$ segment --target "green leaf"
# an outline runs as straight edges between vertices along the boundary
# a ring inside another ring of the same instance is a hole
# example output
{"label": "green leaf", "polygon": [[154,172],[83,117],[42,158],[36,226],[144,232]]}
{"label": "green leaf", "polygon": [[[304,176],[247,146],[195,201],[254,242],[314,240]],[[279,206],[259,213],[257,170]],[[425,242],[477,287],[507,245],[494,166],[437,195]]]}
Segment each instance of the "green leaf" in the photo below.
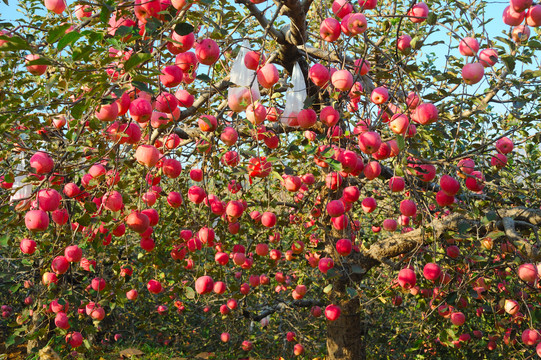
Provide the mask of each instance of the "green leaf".
{"label": "green leaf", "polygon": [[81,226],[86,226],[90,225],[91,219],[91,218],[89,214],[84,214],[84,215],[78,218],[77,221]]}
{"label": "green leaf", "polygon": [[356,274],[362,274],[366,272],[361,266],[355,264],[351,266],[351,268],[352,272]]}
{"label": "green leaf", "polygon": [[49,32],[47,37],[47,41],[50,45],[51,44],[57,41],[64,35],[66,35],[66,30],[72,25],[66,23],[53,28]]}
{"label": "green leaf", "polygon": [[347,287],[346,291],[350,298],[354,298],[358,295],[357,291],[353,288],[349,287]]}
{"label": "green leaf", "polygon": [[100,21],[105,24],[108,24],[110,18],[111,13],[110,6],[108,6],[105,2],[104,4],[101,8],[100,15]]}
{"label": "green leaf", "polygon": [[27,65],[52,65],[52,62],[46,58],[44,57],[40,57],[40,58],[33,60],[30,61],[25,64]]}
{"label": "green leaf", "polygon": [[195,297],[195,293],[194,289],[190,287],[186,287],[186,297],[189,299],[194,299]]}
{"label": "green leaf", "polygon": [[115,37],[123,37],[127,35],[134,34],[135,32],[135,31],[134,27],[130,27],[122,25],[117,29],[115,33]]}
{"label": "green leaf", "polygon": [[307,97],[304,102],[303,104],[303,108],[306,109],[311,107],[314,101],[315,100],[311,97]]}
{"label": "green leaf", "polygon": [[3,40],[7,42],[4,45],[0,46],[0,51],[26,50],[30,50],[31,49],[27,41],[17,36],[10,37],[3,35],[1,37],[0,35],[0,40]]}
{"label": "green leaf", "polygon": [[0,246],[4,247],[8,246],[9,236],[7,235],[5,235],[0,238]]}
{"label": "green leaf", "polygon": [[79,39],[82,35],[77,32],[73,31],[63,36],[65,37],[61,38],[57,45],[57,49],[60,50],[64,49],[66,46],[72,44]]}
{"label": "green leaf", "polygon": [[454,305],[457,299],[458,295],[456,291],[450,293],[449,294],[446,298],[446,302],[451,305]]}
{"label": "green leaf", "polygon": [[86,203],[85,201],[84,207],[89,213],[93,213],[97,211],[97,205],[92,201],[87,201]]}
{"label": "green leaf", "polygon": [[84,101],[81,101],[77,103],[70,109],[70,112],[71,116],[75,119],[81,119],[85,109],[85,106]]}
{"label": "green leaf", "polygon": [[137,53],[135,54],[134,54],[125,62],[124,67],[125,71],[127,72],[137,66],[144,62],[149,60],[152,56],[150,53]]}
{"label": "green leaf", "polygon": [[11,173],[7,173],[4,177],[4,181],[7,183],[14,183],[14,177],[13,173],[9,172]]}
{"label": "green leaf", "polygon": [[487,211],[486,218],[490,221],[494,221],[498,219],[498,216],[496,212],[494,211],[489,211],[488,213]]}
{"label": "green leaf", "polygon": [[138,81],[132,81],[132,85],[139,90],[146,92],[150,94],[154,94],[154,93],[144,82]]}
{"label": "green leaf", "polygon": [[402,151],[405,147],[405,140],[404,136],[400,135],[397,135],[397,143],[400,151]]}
{"label": "green leaf", "polygon": [[178,24],[177,24],[174,29],[174,32],[181,36],[184,36],[189,34],[193,32],[194,30],[194,26],[188,23],[183,22]]}
{"label": "green leaf", "polygon": [[461,235],[464,235],[471,227],[469,223],[465,221],[460,221],[458,225],[458,230]]}
{"label": "green leaf", "polygon": [[211,80],[211,79],[208,75],[204,74],[200,74],[196,76],[196,79],[206,82],[210,82]]}

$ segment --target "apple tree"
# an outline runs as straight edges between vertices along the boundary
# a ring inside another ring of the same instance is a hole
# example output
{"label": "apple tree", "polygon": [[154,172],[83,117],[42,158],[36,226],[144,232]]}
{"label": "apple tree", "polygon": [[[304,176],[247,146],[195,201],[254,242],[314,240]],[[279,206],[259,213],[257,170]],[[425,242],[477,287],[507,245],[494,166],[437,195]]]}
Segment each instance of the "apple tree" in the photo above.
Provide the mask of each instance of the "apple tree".
{"label": "apple tree", "polygon": [[4,140],[0,145],[1,204],[0,261],[3,351],[24,342],[30,354],[49,344],[61,353],[80,352],[90,356],[113,341],[158,341],[190,356],[208,350],[221,359],[325,356],[330,359],[399,358],[531,358],[541,354],[540,180],[539,63],[541,7],[527,0],[513,0],[507,5],[480,1],[274,0],[199,0],[97,1],[32,0],[19,2],[20,18],[2,20],[0,40],[0,126]]}

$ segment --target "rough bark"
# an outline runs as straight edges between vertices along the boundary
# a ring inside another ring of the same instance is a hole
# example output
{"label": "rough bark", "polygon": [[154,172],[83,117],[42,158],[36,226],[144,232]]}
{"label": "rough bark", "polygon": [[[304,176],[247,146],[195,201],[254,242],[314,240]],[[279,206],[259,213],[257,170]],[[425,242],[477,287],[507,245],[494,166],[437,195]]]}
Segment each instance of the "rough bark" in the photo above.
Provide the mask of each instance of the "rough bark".
{"label": "rough bark", "polygon": [[[342,301],[335,303],[341,307],[341,315],[336,321],[327,321],[327,348],[329,360],[362,360],[366,358],[366,349],[364,337],[366,333],[361,321],[359,298],[355,298]],[[342,280],[338,280],[334,283],[336,295],[340,295],[344,298],[345,284]]]}

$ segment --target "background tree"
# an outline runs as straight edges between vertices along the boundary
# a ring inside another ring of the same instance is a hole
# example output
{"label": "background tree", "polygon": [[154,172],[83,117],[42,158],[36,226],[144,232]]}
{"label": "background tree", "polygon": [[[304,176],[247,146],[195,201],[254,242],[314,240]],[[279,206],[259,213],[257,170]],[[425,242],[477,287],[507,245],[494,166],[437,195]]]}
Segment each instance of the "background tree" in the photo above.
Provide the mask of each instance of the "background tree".
{"label": "background tree", "polygon": [[[49,342],[65,354],[73,349],[90,354],[114,340],[137,341],[147,336],[191,356],[202,350],[215,352],[218,358],[317,356],[324,354],[330,359],[416,358],[527,358],[541,353],[538,226],[541,222],[539,195],[538,27],[541,6],[517,0],[498,10],[504,18],[493,20],[486,14],[487,2],[333,1],[198,1],[76,2],[48,1],[21,1],[22,19],[2,22],[1,53],[0,127],[6,140],[0,145],[2,180],[1,292],[5,347],[26,342],[31,353]],[[500,21],[511,27],[500,34],[490,34],[488,24]]]}

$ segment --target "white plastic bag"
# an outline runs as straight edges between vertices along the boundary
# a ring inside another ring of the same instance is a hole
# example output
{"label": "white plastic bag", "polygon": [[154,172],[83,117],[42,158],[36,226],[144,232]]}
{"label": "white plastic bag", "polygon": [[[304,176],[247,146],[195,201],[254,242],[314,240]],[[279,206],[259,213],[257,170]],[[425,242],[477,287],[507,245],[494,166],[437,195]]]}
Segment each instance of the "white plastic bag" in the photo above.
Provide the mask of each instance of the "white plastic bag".
{"label": "white plastic bag", "polygon": [[[27,199],[31,196],[32,192],[32,185],[23,183],[22,180],[27,176],[21,175],[23,176],[15,176],[13,186],[12,188],[18,190],[10,198],[10,202],[14,202],[23,199]],[[24,157],[21,152],[19,155],[20,162],[17,166],[17,173],[26,173],[25,165],[25,161]]]}
{"label": "white plastic bag", "polygon": [[297,124],[296,117],[299,111],[303,109],[305,101],[307,97],[306,86],[302,72],[298,63],[295,63],[292,73],[292,80],[293,87],[286,92],[285,109],[281,117],[282,124],[289,126],[298,126]]}
{"label": "white plastic bag", "polygon": [[246,39],[242,44],[239,52],[232,66],[230,76],[230,81],[239,86],[237,87],[231,87],[228,91],[228,104],[231,110],[236,112],[240,112],[246,109],[247,106],[260,98],[258,83],[256,77],[256,72],[247,68],[244,63],[244,57],[250,50],[250,44]]}

